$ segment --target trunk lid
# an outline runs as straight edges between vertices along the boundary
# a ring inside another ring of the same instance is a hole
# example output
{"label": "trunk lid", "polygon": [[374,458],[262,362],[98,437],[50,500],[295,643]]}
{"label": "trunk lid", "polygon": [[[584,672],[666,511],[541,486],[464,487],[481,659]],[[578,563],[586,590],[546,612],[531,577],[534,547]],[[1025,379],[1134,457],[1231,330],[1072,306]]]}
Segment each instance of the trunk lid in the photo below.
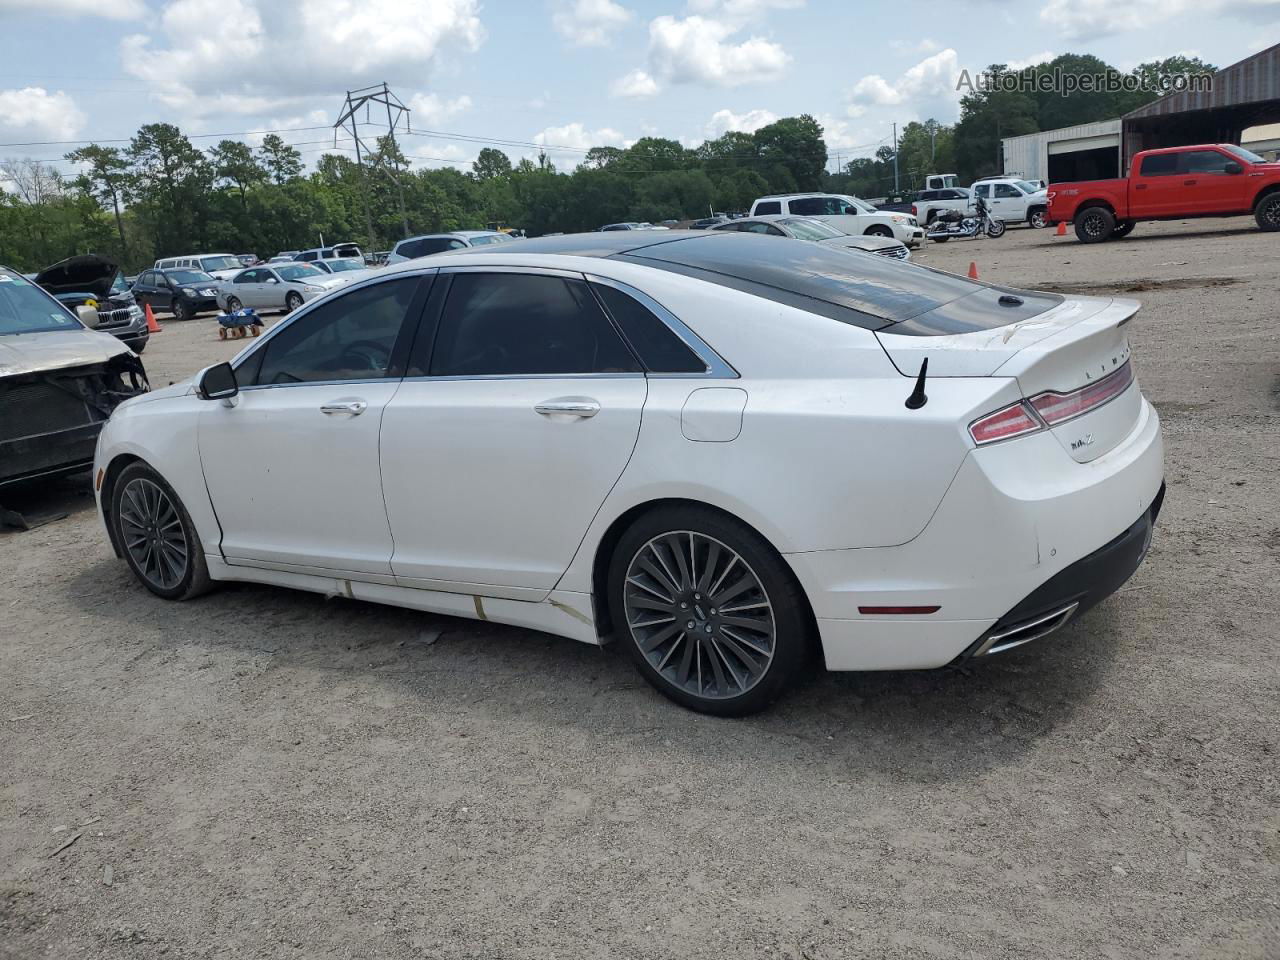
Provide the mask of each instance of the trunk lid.
{"label": "trunk lid", "polygon": [[[1005,326],[969,333],[939,336],[895,336],[892,327],[875,334],[895,365],[904,375],[916,374],[924,357],[929,359],[928,376],[1015,377],[1023,396],[1029,399],[1046,393],[1069,394],[1099,383],[1108,376],[1126,376],[1123,370],[1130,357],[1126,325],[1141,306],[1134,300],[1099,298],[1071,298],[1040,314]],[[1130,432],[1140,416],[1141,397],[1135,383],[1110,400],[1049,428],[1073,458],[1084,464],[1114,448]]]}

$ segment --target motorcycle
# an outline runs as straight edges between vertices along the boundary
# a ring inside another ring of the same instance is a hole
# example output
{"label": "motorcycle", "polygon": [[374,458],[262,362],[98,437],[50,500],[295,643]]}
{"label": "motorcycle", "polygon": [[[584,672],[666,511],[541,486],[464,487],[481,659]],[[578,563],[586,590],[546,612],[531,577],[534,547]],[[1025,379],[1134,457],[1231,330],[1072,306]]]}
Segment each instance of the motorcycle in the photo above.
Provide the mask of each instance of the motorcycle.
{"label": "motorcycle", "polygon": [[994,239],[1003,235],[1006,229],[1004,222],[991,216],[988,206],[981,197],[977,198],[975,214],[970,215],[958,210],[948,210],[936,216],[926,235],[929,240],[941,243],[953,238],[962,239],[972,239],[985,235]]}

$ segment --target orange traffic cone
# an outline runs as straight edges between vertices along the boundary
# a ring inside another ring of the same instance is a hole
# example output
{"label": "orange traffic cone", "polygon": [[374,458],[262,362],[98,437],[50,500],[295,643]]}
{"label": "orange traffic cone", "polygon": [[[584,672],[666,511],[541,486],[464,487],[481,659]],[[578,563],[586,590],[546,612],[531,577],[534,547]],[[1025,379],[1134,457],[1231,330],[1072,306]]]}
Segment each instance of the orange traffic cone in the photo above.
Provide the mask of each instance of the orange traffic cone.
{"label": "orange traffic cone", "polygon": [[150,304],[144,304],[144,309],[147,325],[148,334],[157,334],[163,331],[157,322],[152,311]]}
{"label": "orange traffic cone", "polygon": [[975,280],[979,279],[978,271],[976,263],[971,261],[968,272],[968,278]]}
{"label": "orange traffic cone", "polygon": [[1067,232],[1066,227],[1066,221],[1059,221],[1057,225],[1056,236],[1065,236]]}

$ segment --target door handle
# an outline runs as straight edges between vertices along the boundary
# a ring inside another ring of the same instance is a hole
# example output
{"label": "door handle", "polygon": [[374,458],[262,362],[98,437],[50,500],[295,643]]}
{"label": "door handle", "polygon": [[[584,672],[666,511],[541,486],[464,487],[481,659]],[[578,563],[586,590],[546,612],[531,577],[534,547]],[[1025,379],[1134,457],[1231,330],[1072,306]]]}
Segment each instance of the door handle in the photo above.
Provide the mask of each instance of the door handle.
{"label": "door handle", "polygon": [[1147,189],[1147,184],[1136,184],[1134,188],[1136,190],[1143,190]]}
{"label": "door handle", "polygon": [[549,400],[536,404],[534,408],[535,412],[545,416],[566,415],[585,419],[595,416],[601,409],[600,404],[592,398],[580,397],[564,397]]}
{"label": "door handle", "polygon": [[354,400],[341,400],[323,404],[319,409],[326,415],[333,416],[337,415],[358,416],[366,410],[368,405],[366,401],[356,399]]}
{"label": "door handle", "polygon": [[1196,185],[1198,181],[1194,179],[1190,179],[1188,180],[1184,180],[1183,183],[1184,186],[1189,186]]}

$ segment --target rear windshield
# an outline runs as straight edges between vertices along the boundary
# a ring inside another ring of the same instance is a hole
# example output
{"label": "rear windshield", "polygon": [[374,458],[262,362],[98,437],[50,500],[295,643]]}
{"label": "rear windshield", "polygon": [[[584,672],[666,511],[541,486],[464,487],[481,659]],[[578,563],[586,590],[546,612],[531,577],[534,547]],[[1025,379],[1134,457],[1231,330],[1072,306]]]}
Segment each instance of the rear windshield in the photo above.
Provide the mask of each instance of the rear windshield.
{"label": "rear windshield", "polygon": [[0,336],[38,332],[82,329],[82,325],[54,300],[30,282],[18,275],[6,270],[0,270]]}
{"label": "rear windshield", "polygon": [[678,240],[619,255],[623,259],[692,276],[867,329],[876,330],[903,323],[902,333],[925,335],[965,333],[1002,326],[1036,315],[1061,302],[1062,297],[1016,291],[1017,302],[997,307],[1002,291],[955,275],[892,259],[811,242],[728,232]]}
{"label": "rear windshield", "polygon": [[214,282],[212,277],[202,271],[182,269],[171,269],[164,272],[168,279],[185,284],[197,284],[209,282]]}

